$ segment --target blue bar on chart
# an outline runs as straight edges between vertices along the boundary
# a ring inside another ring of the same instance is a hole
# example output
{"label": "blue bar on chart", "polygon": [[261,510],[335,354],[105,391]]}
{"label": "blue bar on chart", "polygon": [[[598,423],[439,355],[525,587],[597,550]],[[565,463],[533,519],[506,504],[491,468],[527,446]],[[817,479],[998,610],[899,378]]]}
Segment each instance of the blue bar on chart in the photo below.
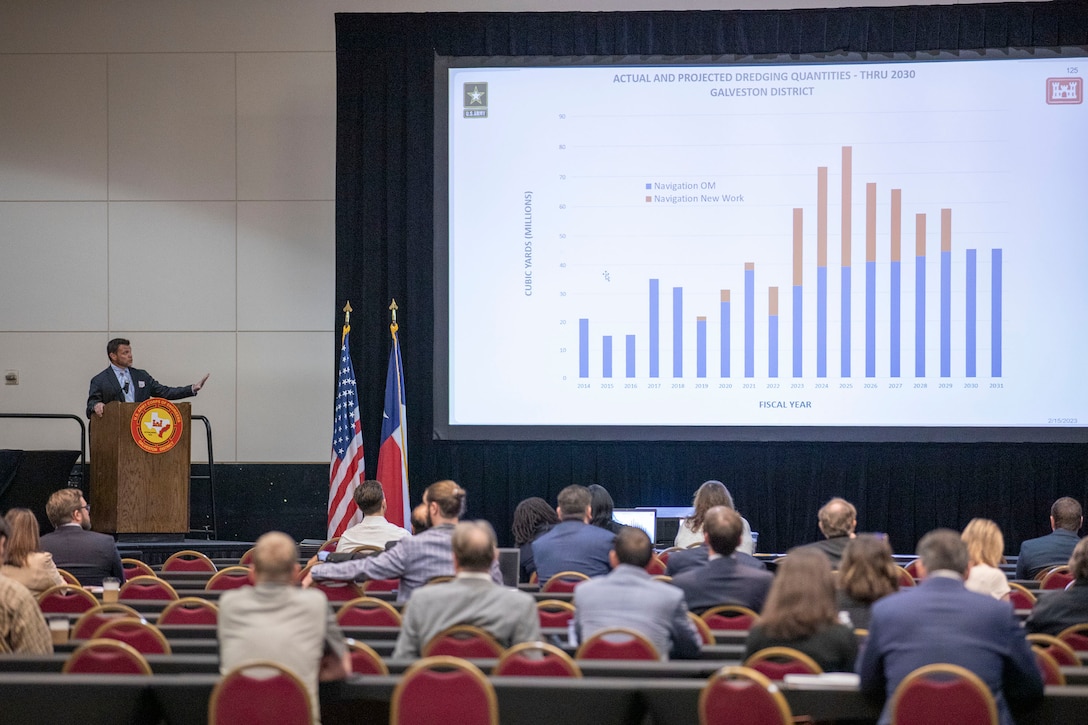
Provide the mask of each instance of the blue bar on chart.
{"label": "blue bar on chart", "polygon": [[607,378],[612,378],[612,335],[602,336],[602,377]]}
{"label": "blue bar on chart", "polygon": [[589,322],[588,318],[579,319],[579,378],[589,378]]}
{"label": "blue bar on chart", "polygon": [[681,287],[673,287],[673,378],[681,378],[683,375],[683,314],[683,293]]}
{"label": "blue bar on chart", "polygon": [[797,379],[803,376],[802,316],[803,310],[803,209],[796,207],[793,211],[793,299],[792,374]]}
{"label": "blue bar on chart", "polygon": [[941,264],[940,273],[941,277],[940,302],[940,376],[946,378],[951,376],[951,246],[951,209],[941,209]]}
{"label": "blue bar on chart", "polygon": [[745,345],[744,356],[744,377],[749,378],[754,377],[754,334],[755,296],[755,282],[754,263],[745,263],[744,280],[745,289],[744,332]]}
{"label": "blue bar on chart", "polygon": [[876,373],[876,223],[877,187],[875,183],[866,183],[866,276],[865,299],[865,375],[869,378],[875,377]]}
{"label": "blue bar on chart", "polygon": [[778,287],[768,287],[768,378],[778,378],[778,336],[779,332]]}
{"label": "blue bar on chart", "polygon": [[965,341],[966,353],[966,376],[970,378],[976,377],[977,321],[977,307],[976,303],[977,285],[977,257],[975,249],[966,249],[966,337]]}
{"label": "blue bar on chart", "polygon": [[901,335],[900,327],[901,315],[901,237],[902,197],[900,189],[891,189],[890,252],[890,345],[890,376],[894,378],[900,377]]}
{"label": "blue bar on chart", "polygon": [[649,374],[651,378],[659,378],[659,279],[649,279]]}
{"label": "blue bar on chart", "polygon": [[730,290],[720,290],[720,312],[721,316],[720,327],[720,374],[722,378],[730,378],[730,335],[731,331],[730,318]]}
{"label": "blue bar on chart", "polygon": [[706,378],[707,332],[707,319],[704,315],[696,318],[697,348],[697,378]]}
{"label": "blue bar on chart", "polygon": [[845,145],[842,149],[841,192],[841,263],[842,267],[841,288],[841,334],[840,338],[841,376],[847,378],[851,376],[851,252],[852,230],[852,147]]}
{"label": "blue bar on chart", "polygon": [[991,293],[992,297],[991,328],[991,355],[992,377],[1002,377],[1002,249],[992,249],[992,270]]}
{"label": "blue bar on chart", "polygon": [[926,277],[925,273],[926,229],[926,216],[923,212],[916,215],[916,272],[915,295],[915,377],[925,377],[925,289]]}
{"label": "blue bar on chart", "polygon": [[828,218],[828,167],[817,167],[817,176],[817,326],[816,337],[817,377],[822,378],[827,377],[826,363],[827,345],[827,250]]}
{"label": "blue bar on chart", "polygon": [[626,351],[625,355],[626,373],[626,378],[634,378],[636,373],[635,352],[635,335],[626,335]]}

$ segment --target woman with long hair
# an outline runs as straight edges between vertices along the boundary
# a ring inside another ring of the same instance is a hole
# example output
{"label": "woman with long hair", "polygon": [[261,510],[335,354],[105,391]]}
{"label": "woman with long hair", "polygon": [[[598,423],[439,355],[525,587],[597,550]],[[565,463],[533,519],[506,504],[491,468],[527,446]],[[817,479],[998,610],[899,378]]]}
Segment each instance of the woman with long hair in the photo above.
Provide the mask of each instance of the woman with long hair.
{"label": "woman with long hair", "polygon": [[530,580],[530,571],[526,566],[532,564],[533,560],[531,543],[538,537],[552,528],[559,520],[556,510],[540,497],[531,497],[520,502],[514,512],[512,524],[512,531],[515,543],[520,550],[519,581],[526,582]]}
{"label": "woman with long hair", "polygon": [[22,584],[35,596],[52,586],[65,583],[59,573],[50,553],[39,550],[39,523],[33,512],[25,508],[13,508],[8,511],[5,517],[10,533],[5,546],[2,574]]}
{"label": "woman with long hair", "polygon": [[746,642],[745,658],[762,649],[774,646],[792,647],[808,655],[818,663],[825,672],[853,672],[858,649],[857,640],[852,628],[839,623],[835,599],[834,579],[827,556],[818,550],[799,548],[791,551],[780,561],[759,621],[749,632]]}
{"label": "woman with long hair", "polygon": [[587,487],[591,495],[591,517],[590,524],[600,527],[614,534],[619,532],[621,525],[613,519],[614,503],[612,498],[607,489],[598,484],[593,484]]}
{"label": "woman with long hair", "polygon": [[899,585],[898,574],[890,546],[885,538],[869,534],[861,534],[850,540],[845,547],[839,570],[839,586],[837,594],[837,606],[841,617],[845,612],[854,628],[868,629],[871,616],[871,605],[877,600],[898,590]]}
{"label": "woman with long hair", "polygon": [[1010,593],[1007,575],[998,567],[1003,559],[1004,545],[1003,534],[996,523],[989,519],[975,518],[970,521],[961,534],[961,538],[967,546],[970,566],[965,586],[968,590],[988,595],[1000,600],[1008,600]]}
{"label": "woman with long hair", "polygon": [[[673,546],[684,548],[702,543],[704,539],[702,528],[704,516],[710,508],[720,505],[735,510],[733,498],[724,484],[716,480],[710,480],[703,483],[696,492],[693,498],[694,513],[681,522]],[[749,522],[742,517],[743,530],[740,544],[736,550],[749,554],[754,554],[755,547]]]}

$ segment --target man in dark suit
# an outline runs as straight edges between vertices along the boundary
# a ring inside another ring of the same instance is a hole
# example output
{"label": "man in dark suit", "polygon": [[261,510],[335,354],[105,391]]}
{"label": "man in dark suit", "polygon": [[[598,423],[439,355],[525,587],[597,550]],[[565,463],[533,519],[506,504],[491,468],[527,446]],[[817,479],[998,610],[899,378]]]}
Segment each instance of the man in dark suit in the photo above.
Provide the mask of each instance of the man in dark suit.
{"label": "man in dark suit", "polygon": [[1051,507],[1050,523],[1052,530],[1051,534],[1022,542],[1015,574],[1016,579],[1031,579],[1039,572],[1051,566],[1066,564],[1079,540],[1078,533],[1083,521],[1081,504],[1071,497],[1061,497]]}
{"label": "man in dark suit", "polygon": [[713,606],[727,604],[741,605],[760,612],[773,579],[772,573],[741,563],[734,556],[743,532],[743,521],[737,512],[723,506],[714,506],[704,515],[703,532],[711,553],[707,562],[701,566],[689,569],[673,578],[672,584],[683,590],[689,610],[698,614]]}
{"label": "man in dark suit", "polygon": [[848,542],[854,537],[857,524],[857,510],[852,504],[844,499],[836,497],[827,502],[818,512],[818,526],[825,539],[805,545],[804,546],[822,551],[830,561],[833,569],[839,569],[843,552]]}
{"label": "man in dark suit", "polygon": [[1048,592],[1037,601],[1025,623],[1025,628],[1030,633],[1039,633],[1057,635],[1067,627],[1088,622],[1088,536],[1077,543],[1069,562],[1070,573],[1074,578],[1073,584],[1063,590]]}
{"label": "man in dark suit", "polygon": [[[875,699],[890,697],[899,683],[913,670],[932,663],[948,663],[964,667],[980,677],[994,695],[1002,725],[1013,725],[1008,702],[1037,700],[1043,696],[1043,681],[1022,629],[1008,603],[966,590],[963,581],[968,569],[968,552],[958,532],[939,528],[925,535],[918,544],[920,585],[903,589],[874,603],[867,642],[857,665],[862,693]],[[889,722],[886,709],[879,723]]]}
{"label": "man in dark suit", "polygon": [[66,488],[55,492],[50,497],[46,506],[47,516],[56,530],[41,537],[40,546],[42,550],[51,553],[56,566],[69,572],[85,586],[100,586],[104,577],[114,577],[123,582],[125,578],[124,571],[114,539],[108,535],[91,531],[90,508],[79,489]]}
{"label": "man in dark suit", "polygon": [[131,367],[133,358],[130,341],[122,338],[114,338],[107,343],[107,350],[110,366],[92,378],[90,382],[86,414],[89,419],[94,415],[101,417],[105,404],[116,401],[127,402],[142,402],[152,397],[174,400],[190,397],[196,395],[209,377],[208,373],[198,382],[188,386],[178,387],[163,386],[144,370]]}
{"label": "man in dark suit", "polygon": [[[666,575],[673,577],[690,569],[700,567],[707,563],[709,556],[709,548],[705,541],[701,544],[678,551],[672,552],[668,557],[666,564]],[[733,558],[740,564],[763,571],[767,570],[766,564],[756,557],[738,550],[733,553]]]}
{"label": "man in dark suit", "polygon": [[579,485],[571,485],[560,491],[557,501],[557,513],[561,521],[531,543],[533,563],[541,584],[560,571],[577,571],[592,577],[608,574],[610,570],[609,553],[612,548],[614,536],[611,532],[588,523],[591,517],[591,494],[587,488]]}

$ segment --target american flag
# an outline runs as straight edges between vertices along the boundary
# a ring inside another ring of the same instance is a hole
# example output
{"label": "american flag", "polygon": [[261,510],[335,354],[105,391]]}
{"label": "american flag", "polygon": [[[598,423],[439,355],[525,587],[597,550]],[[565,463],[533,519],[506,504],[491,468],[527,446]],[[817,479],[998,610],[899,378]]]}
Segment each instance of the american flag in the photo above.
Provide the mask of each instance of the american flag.
{"label": "american flag", "polygon": [[334,413],[328,508],[328,538],[340,536],[345,529],[361,520],[358,509],[353,500],[353,493],[356,487],[365,477],[365,466],[359,407],[355,376],[349,350],[349,327],[344,326]]}

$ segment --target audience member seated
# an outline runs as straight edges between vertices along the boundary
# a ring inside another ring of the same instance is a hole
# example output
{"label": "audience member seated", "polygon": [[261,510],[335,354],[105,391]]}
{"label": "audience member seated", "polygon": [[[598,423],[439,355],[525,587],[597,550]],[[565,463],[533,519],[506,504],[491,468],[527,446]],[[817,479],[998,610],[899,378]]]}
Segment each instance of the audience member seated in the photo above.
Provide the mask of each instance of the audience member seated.
{"label": "audience member seated", "polygon": [[[428,528],[424,533],[400,539],[397,545],[379,554],[370,557],[334,563],[317,564],[311,568],[304,581],[304,586],[309,586],[313,580],[327,579],[343,581],[399,578],[397,602],[407,601],[415,590],[436,576],[454,576],[451,540],[452,532],[464,510],[465,490],[449,479],[431,484],[424,492],[423,499],[427,506]],[[497,561],[491,567],[492,578],[497,584],[503,582]]]}
{"label": "audience member seated", "polygon": [[[0,573],[0,654],[26,654],[41,655],[52,654],[53,650],[51,636],[40,608],[26,587]],[[8,539],[9,532],[7,521],[0,517],[0,560],[2,560]]]}
{"label": "audience member seated", "polygon": [[613,534],[617,534],[622,525],[613,519],[614,503],[610,493],[602,486],[595,483],[587,487],[591,495],[591,515],[590,524],[606,530]]}
{"label": "audience member seated", "polygon": [[854,537],[857,523],[857,515],[856,508],[849,502],[844,499],[836,497],[827,502],[818,512],[818,526],[825,539],[796,548],[819,550],[827,556],[833,569],[839,569],[843,552],[848,542]]}
{"label": "audience member seated", "polygon": [[[862,692],[878,702],[886,699],[909,673],[922,666],[935,663],[949,663],[966,668],[982,679],[994,695],[1001,725],[1013,725],[1009,702],[1033,702],[1043,696],[1043,681],[1024,633],[1009,604],[967,590],[963,583],[968,567],[968,549],[956,531],[939,529],[925,535],[918,544],[920,584],[879,600],[873,606],[868,638],[858,662]],[[880,722],[887,722],[888,713],[886,707]]]}
{"label": "audience member seated", "polygon": [[427,518],[427,510],[428,508],[426,503],[421,503],[412,509],[411,518],[412,531],[413,535],[422,533],[430,527]]}
{"label": "audience member seated", "polygon": [[997,524],[989,519],[976,518],[971,520],[962,532],[961,537],[967,547],[970,567],[964,586],[970,591],[991,596],[996,599],[1003,600],[1009,599],[1011,589],[1006,575],[998,566],[1003,561],[1004,541],[1002,533]]}
{"label": "audience member seated", "polygon": [[407,530],[388,521],[385,517],[387,502],[381,485],[378,481],[368,480],[357,486],[353,494],[354,502],[363,516],[363,520],[342,533],[336,547],[336,552],[349,552],[360,546],[372,546],[385,548],[389,541],[396,541],[410,535]]}
{"label": "audience member seated", "polygon": [[101,586],[103,578],[112,577],[124,582],[125,574],[114,539],[108,535],[91,531],[90,508],[79,489],[66,488],[54,492],[46,504],[46,514],[56,530],[41,537],[40,546],[42,550],[51,554],[55,565],[68,571],[84,586]]}
{"label": "audience member seated", "polygon": [[1028,632],[1056,635],[1068,627],[1077,624],[1088,623],[1088,536],[1078,542],[1068,563],[1069,568],[1074,580],[1067,589],[1049,592],[1037,601],[1025,623]]}
{"label": "audience member seated", "polygon": [[[707,562],[709,557],[709,549],[705,541],[701,544],[690,548],[673,551],[670,555],[666,564],[666,575],[674,577],[692,568],[701,566]],[[734,559],[742,565],[752,567],[758,570],[767,571],[767,565],[755,556],[736,550],[733,555]]]}
{"label": "audience member seated", "polygon": [[217,628],[221,672],[225,673],[249,661],[271,660],[292,670],[307,687],[314,707],[315,722],[319,722],[318,679],[341,679],[351,670],[350,657],[344,638],[325,596],[320,591],[300,589],[293,584],[299,571],[297,546],[287,535],[281,532],[269,532],[259,538],[254,549],[252,569],[255,585],[227,591],[220,597]]}
{"label": "audience member seated", "polygon": [[393,653],[394,658],[418,658],[423,647],[437,634],[455,625],[472,625],[486,630],[504,647],[541,638],[536,602],[532,595],[495,584],[489,574],[491,565],[497,558],[496,538],[492,527],[485,521],[457,523],[451,538],[454,567],[457,573],[453,581],[422,588],[413,595],[410,605],[405,608],[403,621]]}
{"label": "audience member seated", "polygon": [[701,647],[699,635],[689,618],[683,592],[667,583],[654,580],[645,570],[653,554],[652,542],[643,530],[632,527],[622,527],[608,556],[614,570],[608,575],[581,583],[574,589],[575,623],[581,641],[603,629],[621,627],[632,629],[647,637],[665,658],[697,658]]}
{"label": "audience member seated", "polygon": [[2,574],[23,585],[35,596],[52,586],[63,584],[64,580],[59,573],[50,553],[40,551],[39,530],[38,520],[31,510],[24,508],[12,508],[4,517],[8,525],[9,535],[3,558]]}
{"label": "audience member seated", "polygon": [[853,670],[858,651],[857,640],[852,628],[839,623],[835,600],[834,578],[826,556],[814,549],[802,548],[793,550],[778,565],[768,597],[759,621],[748,633],[744,659],[759,650],[774,646],[784,646],[796,649],[811,657],[826,672]]}
{"label": "audience member seated", "polygon": [[701,528],[710,551],[709,560],[700,566],[689,569],[673,577],[671,583],[682,590],[689,609],[698,614],[713,606],[728,604],[742,605],[758,612],[762,609],[773,578],[770,572],[742,564],[735,557],[736,549],[741,539],[743,528],[742,518],[735,510],[722,506],[714,506],[705,513]]}
{"label": "audience member seated", "polygon": [[898,590],[899,586],[899,574],[886,538],[870,534],[860,534],[849,541],[844,550],[839,573],[836,606],[839,612],[840,621],[855,628],[867,629],[870,623],[871,607],[874,602]]}
{"label": "audience member seated", "polygon": [[[696,492],[693,499],[694,513],[681,522],[674,542],[675,546],[684,548],[703,542],[703,518],[709,509],[716,506],[723,506],[735,510],[733,498],[724,484],[716,480],[710,480],[703,483]],[[755,547],[749,522],[742,517],[743,529],[741,543],[737,550],[748,555],[755,554]]]}
{"label": "audience member seated", "polygon": [[512,525],[514,541],[520,552],[519,581],[528,582],[534,567],[532,551],[532,544],[537,538],[551,529],[559,520],[555,510],[541,497],[531,497],[520,502],[514,511]]}
{"label": "audience member seated", "polygon": [[1055,501],[1051,509],[1050,519],[1051,533],[1041,537],[1027,540],[1022,542],[1017,562],[1015,578],[1021,580],[1032,579],[1041,571],[1052,566],[1064,564],[1068,561],[1079,539],[1078,533],[1083,521],[1081,504],[1071,497],[1063,497]]}
{"label": "audience member seated", "polygon": [[587,488],[579,485],[570,485],[561,490],[557,498],[557,512],[560,522],[532,542],[532,559],[530,573],[535,569],[542,584],[555,574],[562,571],[577,571],[592,577],[604,575],[610,571],[609,556],[614,536],[611,532],[589,524],[591,517],[591,494]]}

